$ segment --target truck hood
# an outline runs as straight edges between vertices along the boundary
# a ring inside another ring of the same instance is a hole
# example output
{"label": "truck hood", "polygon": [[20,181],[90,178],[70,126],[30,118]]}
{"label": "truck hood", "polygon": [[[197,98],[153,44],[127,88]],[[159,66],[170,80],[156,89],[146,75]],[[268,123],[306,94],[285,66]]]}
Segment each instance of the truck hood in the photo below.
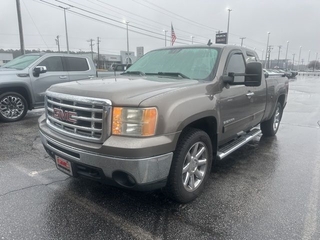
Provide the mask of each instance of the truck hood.
{"label": "truck hood", "polygon": [[29,70],[19,70],[15,69],[3,68],[0,67],[0,82],[3,82],[19,80],[19,77],[24,78],[29,76],[28,71]]}
{"label": "truck hood", "polygon": [[189,87],[198,83],[198,80],[168,78],[155,76],[146,77],[131,77],[127,78],[123,77],[108,79],[84,80],[60,84],[51,86],[48,90],[49,91],[66,94],[96,98],[107,99],[111,100],[114,106],[115,105],[138,106],[142,101],[155,96],[164,95],[169,92],[176,91]]}

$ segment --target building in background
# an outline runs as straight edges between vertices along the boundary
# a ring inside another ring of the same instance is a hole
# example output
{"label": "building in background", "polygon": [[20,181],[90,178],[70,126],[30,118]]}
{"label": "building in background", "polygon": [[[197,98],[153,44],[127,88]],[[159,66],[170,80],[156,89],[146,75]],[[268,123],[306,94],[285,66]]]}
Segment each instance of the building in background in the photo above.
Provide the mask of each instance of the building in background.
{"label": "building in background", "polygon": [[131,51],[127,52],[128,51],[120,51],[121,61],[122,59],[122,64],[131,64],[135,62],[137,58],[135,55],[135,53]]}
{"label": "building in background", "polygon": [[[108,54],[100,54],[100,68],[110,70],[112,65],[117,64],[126,64],[127,58],[127,52],[125,51],[120,51],[120,55]],[[128,59],[129,63],[134,63],[137,59],[134,52],[129,52],[129,57]],[[98,55],[97,53],[93,53],[93,60],[96,66],[97,66],[98,60]],[[92,57],[91,53],[85,53],[80,55],[90,58]]]}
{"label": "building in background", "polygon": [[13,59],[13,54],[11,53],[0,53],[0,66],[1,66],[10,61]]}
{"label": "building in background", "polygon": [[144,47],[137,47],[136,52],[137,50],[137,60],[141,58],[144,54]]}

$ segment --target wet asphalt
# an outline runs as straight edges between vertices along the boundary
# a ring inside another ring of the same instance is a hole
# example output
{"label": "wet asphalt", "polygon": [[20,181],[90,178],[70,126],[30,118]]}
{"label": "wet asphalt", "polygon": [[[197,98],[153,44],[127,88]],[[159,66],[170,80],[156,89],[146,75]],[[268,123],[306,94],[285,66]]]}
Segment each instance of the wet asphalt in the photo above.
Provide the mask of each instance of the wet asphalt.
{"label": "wet asphalt", "polygon": [[273,138],[259,137],[214,166],[204,193],[190,204],[178,204],[166,198],[160,191],[148,192],[135,192],[111,187],[87,180],[71,178],[57,170],[54,163],[45,152],[40,142],[37,121],[44,110],[30,111],[24,120],[12,124],[0,123],[0,239],[194,239],[292,239],[320,240],[320,77],[299,77],[291,81],[288,102],[277,136]]}

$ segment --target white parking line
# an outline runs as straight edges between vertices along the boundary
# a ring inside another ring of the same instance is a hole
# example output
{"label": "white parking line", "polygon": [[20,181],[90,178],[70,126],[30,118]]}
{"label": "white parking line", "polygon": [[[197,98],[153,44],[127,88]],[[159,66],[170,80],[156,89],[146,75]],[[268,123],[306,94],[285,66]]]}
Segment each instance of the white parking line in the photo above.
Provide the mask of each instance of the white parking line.
{"label": "white parking line", "polygon": [[[317,154],[315,154],[316,158],[315,160],[316,162],[314,167],[312,180],[309,197],[309,200],[307,208],[307,214],[304,223],[303,238],[301,239],[305,240],[309,240],[313,239],[313,235],[316,233],[317,229],[318,211],[319,211],[318,206],[319,201],[320,183],[320,152],[319,147],[318,148]],[[318,132],[318,144],[316,145],[320,147],[320,135]]]}

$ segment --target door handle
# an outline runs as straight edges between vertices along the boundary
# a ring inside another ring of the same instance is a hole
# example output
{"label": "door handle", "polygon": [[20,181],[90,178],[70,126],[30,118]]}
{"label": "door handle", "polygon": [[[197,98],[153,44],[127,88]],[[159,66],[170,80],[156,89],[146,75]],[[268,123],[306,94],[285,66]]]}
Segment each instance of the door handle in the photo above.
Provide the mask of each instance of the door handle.
{"label": "door handle", "polygon": [[63,75],[58,77],[61,79],[67,79],[67,76]]}
{"label": "door handle", "polygon": [[94,75],[90,75],[87,77],[91,78],[94,78]]}
{"label": "door handle", "polygon": [[254,94],[254,92],[251,92],[251,91],[246,94],[246,96],[249,98],[247,99],[251,99],[251,98]]}

